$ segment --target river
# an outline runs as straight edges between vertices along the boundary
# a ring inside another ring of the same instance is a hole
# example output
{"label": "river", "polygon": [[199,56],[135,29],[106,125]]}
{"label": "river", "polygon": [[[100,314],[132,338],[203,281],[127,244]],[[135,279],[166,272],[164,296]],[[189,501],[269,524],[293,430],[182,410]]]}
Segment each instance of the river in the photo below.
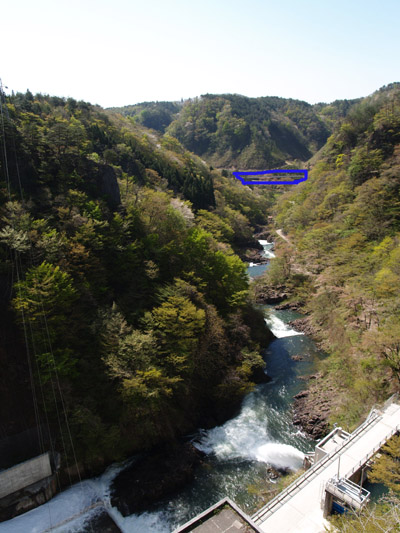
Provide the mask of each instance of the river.
{"label": "river", "polygon": [[[304,387],[304,382],[299,377],[313,373],[315,362],[321,355],[311,339],[288,326],[288,322],[302,315],[292,311],[277,311],[271,306],[263,306],[266,314],[266,321],[277,338],[268,347],[263,354],[267,363],[267,371],[272,380],[268,383],[259,385],[244,399],[239,414],[221,426],[205,431],[200,429],[192,438],[194,445],[207,454],[201,466],[197,469],[194,481],[174,496],[160,502],[145,513],[124,517],[110,505],[110,485],[115,475],[123,469],[125,465],[112,465],[102,476],[84,481],[59,494],[49,502],[36,509],[0,525],[0,533],[42,533],[47,530],[59,533],[91,531],[89,521],[98,512],[96,508],[63,525],[57,526],[97,502],[102,502],[123,533],[168,533],[225,496],[229,496],[245,511],[250,514],[255,511],[257,500],[254,487],[272,485],[273,481],[269,480],[268,471],[271,466],[277,469],[294,471],[302,465],[304,453],[314,448],[314,442],[303,434],[291,422],[291,407],[293,396]],[[265,264],[250,266],[248,271],[250,278],[259,275],[269,267]],[[273,257],[272,244],[260,240],[267,258]],[[300,354],[305,357],[304,361],[293,361],[291,357]]]}

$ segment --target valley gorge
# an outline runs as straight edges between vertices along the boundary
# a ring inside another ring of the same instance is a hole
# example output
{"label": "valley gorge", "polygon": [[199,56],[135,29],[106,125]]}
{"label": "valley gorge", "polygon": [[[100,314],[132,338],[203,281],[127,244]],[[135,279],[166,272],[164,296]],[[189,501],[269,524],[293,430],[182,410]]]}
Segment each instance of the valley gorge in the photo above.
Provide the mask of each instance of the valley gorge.
{"label": "valley gorge", "polygon": [[[120,530],[168,533],[227,494],[250,514],[276,493],[276,478],[300,468],[306,452],[337,423],[351,432],[377,403],[399,390],[399,212],[400,86],[392,83],[367,98],[312,106],[286,99],[252,101],[236,95],[206,96],[183,104],[155,103],[107,111],[70,99],[24,94],[3,98],[3,133],[0,248],[2,260],[1,285],[6,296],[1,312],[3,378],[1,384],[2,430],[10,452],[2,469],[52,447],[61,453],[61,469],[57,481],[60,494],[35,510],[0,524],[0,531],[21,533],[36,523],[41,531],[88,531],[104,508]],[[308,181],[297,186],[242,186],[230,173],[239,168],[310,168]],[[41,428],[21,453],[11,449],[18,436],[37,427]],[[256,135],[250,127],[264,115],[269,127]],[[137,491],[129,490],[133,478]]]}

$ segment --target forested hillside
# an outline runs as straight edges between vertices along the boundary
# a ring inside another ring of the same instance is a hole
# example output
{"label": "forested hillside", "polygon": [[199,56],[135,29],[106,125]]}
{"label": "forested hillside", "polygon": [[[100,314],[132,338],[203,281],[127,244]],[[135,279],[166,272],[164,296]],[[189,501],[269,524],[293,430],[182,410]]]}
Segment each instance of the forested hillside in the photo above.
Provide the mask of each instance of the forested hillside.
{"label": "forested hillside", "polygon": [[135,121],[146,126],[175,137],[187,148],[218,168],[253,169],[267,169],[295,162],[305,162],[319,149],[324,145],[335,123],[346,115],[348,111],[356,101],[337,101],[330,104],[318,104],[314,106],[302,101],[274,97],[250,98],[238,95],[203,95],[202,97],[181,103],[161,102],[146,103],[115,109],[124,115],[133,117]]}
{"label": "forested hillside", "polygon": [[276,226],[289,234],[292,245],[282,246],[280,256],[274,263],[264,284],[286,285],[294,300],[300,301],[310,316],[312,326],[330,355],[321,366],[324,378],[317,384],[321,395],[330,394],[331,420],[350,426],[355,425],[375,401],[380,401],[399,388],[400,380],[400,84],[393,84],[381,89],[352,108],[343,122],[339,124],[323,149],[313,160],[313,167],[308,181],[290,190],[279,198],[276,207]]}
{"label": "forested hillside", "polygon": [[253,385],[253,377],[264,365],[258,346],[265,336],[263,317],[249,304],[246,266],[234,252],[254,241],[252,224],[265,224],[272,199],[267,191],[245,189],[236,180],[213,171],[170,136],[161,137],[129,120],[83,102],[26,93],[2,98],[0,217],[1,305],[2,367],[0,389],[0,408],[3,436],[40,424],[51,427],[54,448],[64,454],[63,466],[73,464],[72,441],[78,461],[90,470],[131,453],[174,438],[198,426],[213,424],[227,415]]}

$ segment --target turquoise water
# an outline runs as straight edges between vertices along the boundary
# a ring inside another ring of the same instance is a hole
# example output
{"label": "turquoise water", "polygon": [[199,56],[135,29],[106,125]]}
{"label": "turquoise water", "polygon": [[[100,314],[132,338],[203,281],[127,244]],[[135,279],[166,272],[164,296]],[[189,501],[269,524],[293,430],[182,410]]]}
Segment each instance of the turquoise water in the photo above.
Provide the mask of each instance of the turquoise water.
{"label": "turquoise water", "polygon": [[252,267],[248,267],[247,272],[249,276],[253,278],[261,276],[269,267],[269,263],[265,263],[265,264],[250,266]]}

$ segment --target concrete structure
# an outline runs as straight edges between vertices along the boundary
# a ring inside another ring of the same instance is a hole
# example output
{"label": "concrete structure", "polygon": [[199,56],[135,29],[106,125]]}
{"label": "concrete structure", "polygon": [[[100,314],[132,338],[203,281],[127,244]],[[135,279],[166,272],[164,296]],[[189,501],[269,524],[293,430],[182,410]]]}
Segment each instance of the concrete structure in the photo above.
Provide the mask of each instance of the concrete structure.
{"label": "concrete structure", "polygon": [[20,463],[0,472],[0,521],[8,520],[18,515],[28,511],[44,503],[52,498],[57,491],[56,473],[60,465],[59,464],[60,457],[58,453],[51,454],[46,453]]}
{"label": "concrete structure", "polygon": [[350,434],[345,431],[342,428],[338,427],[333,430],[316,445],[315,449],[314,462],[317,462],[322,459],[330,453],[336,448],[340,445],[344,444],[349,438]]}
{"label": "concrete structure", "polygon": [[251,532],[261,533],[261,530],[253,522],[230,498],[225,498],[220,501],[182,526],[178,527],[173,533],[213,533],[217,532],[222,533],[253,533]]}
{"label": "concrete structure", "polygon": [[52,475],[49,452],[16,465],[0,472],[0,499],[12,493],[16,492],[23,488],[33,484]]}
{"label": "concrete structure", "polygon": [[326,482],[325,489],[325,498],[323,514],[325,518],[331,513],[333,502],[335,501],[343,507],[348,507],[359,511],[369,500],[370,493],[360,485],[355,484],[350,480],[343,478],[339,478],[336,476]]}
{"label": "concrete structure", "polygon": [[48,429],[46,425],[41,425],[28,428],[19,433],[0,438],[0,471],[10,468],[42,454],[44,449],[46,450],[51,449],[51,440]]}
{"label": "concrete structure", "polygon": [[262,532],[301,533],[319,533],[325,531],[326,517],[330,513],[334,499],[345,505],[358,509],[368,501],[368,493],[352,482],[368,462],[392,436],[400,430],[400,405],[389,401],[381,411],[373,410],[367,420],[351,434],[345,434],[338,428],[319,444],[319,453],[324,455],[314,465],[284,491],[251,517]]}
{"label": "concrete structure", "polygon": [[[336,428],[316,445],[315,451],[306,456],[306,462],[310,467],[306,472],[249,519],[249,523],[254,531],[269,533],[324,533],[329,524],[326,519],[331,512],[333,505],[359,510],[369,501],[369,494],[362,486],[370,460],[392,436],[400,431],[400,408],[397,397],[391,397],[381,409],[373,409],[365,422],[350,434],[340,428]],[[196,529],[196,525],[207,524],[207,518],[212,519],[220,502],[178,529],[173,533],[183,533],[192,532],[205,533],[213,531],[235,531],[232,529],[218,529],[214,523],[209,522],[211,529]]]}

